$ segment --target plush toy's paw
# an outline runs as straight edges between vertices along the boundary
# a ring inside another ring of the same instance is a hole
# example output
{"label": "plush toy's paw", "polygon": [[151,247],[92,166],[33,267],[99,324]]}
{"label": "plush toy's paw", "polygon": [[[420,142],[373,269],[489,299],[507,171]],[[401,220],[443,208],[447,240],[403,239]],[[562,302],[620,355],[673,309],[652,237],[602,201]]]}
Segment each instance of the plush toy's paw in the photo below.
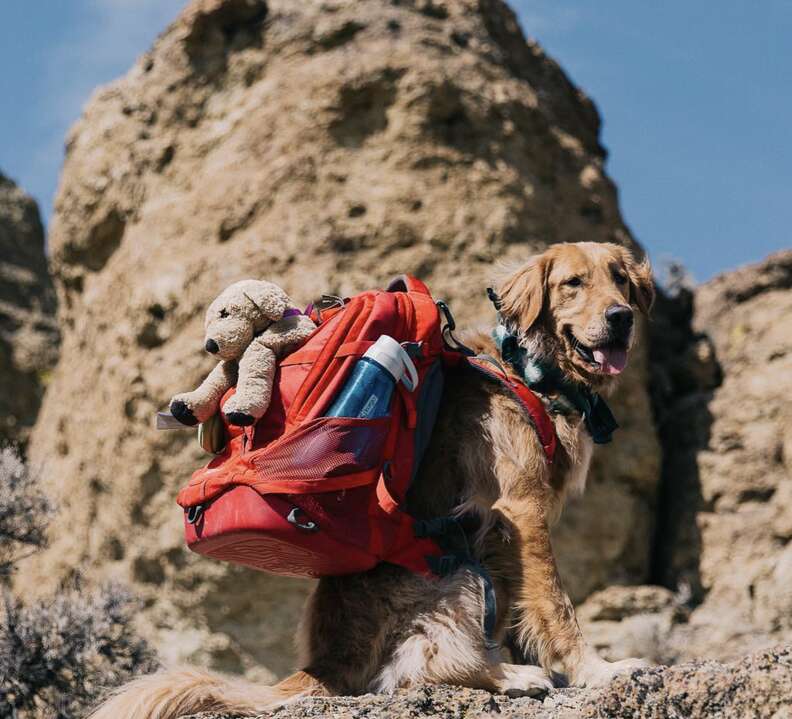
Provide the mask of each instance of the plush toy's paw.
{"label": "plush toy's paw", "polygon": [[224,413],[227,420],[230,424],[237,426],[249,426],[255,423],[255,418],[251,415],[237,411],[231,411],[233,412]]}
{"label": "plush toy's paw", "polygon": [[187,426],[194,426],[198,424],[198,420],[194,415],[191,409],[183,401],[174,399],[170,405],[170,412],[178,421]]}

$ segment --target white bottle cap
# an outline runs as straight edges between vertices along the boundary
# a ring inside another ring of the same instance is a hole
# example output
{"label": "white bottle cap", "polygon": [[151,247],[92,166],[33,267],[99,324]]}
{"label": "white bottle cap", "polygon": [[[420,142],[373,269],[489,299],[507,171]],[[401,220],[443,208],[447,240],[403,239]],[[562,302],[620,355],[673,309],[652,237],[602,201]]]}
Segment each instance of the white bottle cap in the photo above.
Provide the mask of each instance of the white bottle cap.
{"label": "white bottle cap", "polygon": [[365,352],[364,356],[374,360],[389,372],[396,382],[402,381],[409,391],[414,390],[418,383],[417,371],[413,362],[402,346],[393,338],[387,335],[381,335],[379,339]]}

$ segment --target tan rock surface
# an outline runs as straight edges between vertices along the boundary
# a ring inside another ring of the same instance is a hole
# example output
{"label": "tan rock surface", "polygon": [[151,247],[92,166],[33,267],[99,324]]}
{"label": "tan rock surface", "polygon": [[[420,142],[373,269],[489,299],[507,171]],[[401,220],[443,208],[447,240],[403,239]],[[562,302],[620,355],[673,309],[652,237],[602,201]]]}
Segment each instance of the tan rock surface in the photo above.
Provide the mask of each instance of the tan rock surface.
{"label": "tan rock surface", "polygon": [[[325,699],[304,699],[267,716],[289,719],[330,716],[345,719],[421,716],[426,718],[467,717],[493,717],[529,719],[664,719],[678,717],[702,719],[789,719],[792,715],[792,648],[780,647],[727,664],[712,661],[649,669],[618,678],[605,688],[594,690],[558,689],[539,700],[524,698],[514,699],[459,687],[431,686],[399,691],[392,695],[371,695]],[[205,713],[192,719],[237,719],[228,715]]]}
{"label": "tan rock surface", "polygon": [[[593,105],[535,43],[525,43],[512,13],[499,0],[366,1],[202,0],[193,2],[123,79],[97,91],[70,135],[51,234],[52,259],[61,305],[64,346],[31,443],[32,460],[43,463],[63,511],[50,550],[19,577],[23,590],[51,583],[82,565],[94,579],[114,577],[131,582],[148,603],[141,620],[165,656],[253,674],[261,664],[282,675],[292,665],[291,642],[306,584],[234,569],[193,556],[182,546],[180,514],[173,501],[177,489],[204,459],[191,433],[153,431],[152,418],[173,393],[192,387],[212,364],[201,346],[201,320],[206,304],[228,283],[247,276],[269,278],[305,302],[323,292],[352,293],[405,271],[422,276],[463,322],[493,321],[484,291],[496,262],[516,261],[553,242],[586,239],[634,244],[619,215],[615,187],[603,173],[604,151],[598,142],[599,118]],[[659,454],[644,385],[644,359],[637,356],[615,409],[622,426],[619,441],[599,454],[587,498],[573,507],[556,538],[563,571],[576,598],[614,581],[646,580]]]}
{"label": "tan rock surface", "polygon": [[749,649],[792,637],[792,414],[789,399],[792,395],[792,250],[770,256],[764,262],[722,275],[699,288],[695,294],[694,331],[708,334],[723,375],[723,383],[709,394],[686,396],[699,445],[694,472],[678,475],[670,490],[685,503],[670,505],[666,579],[689,582],[695,598],[703,600],[689,618],[695,641],[682,656],[705,652],[707,656],[734,657]]}
{"label": "tan rock surface", "polygon": [[44,247],[44,233],[37,205],[31,197],[0,173],[0,444],[7,442],[25,442],[37,415],[48,370],[54,365],[57,357],[58,335],[55,319],[55,293],[48,273]]}
{"label": "tan rock surface", "polygon": [[660,299],[653,336],[653,389],[665,454],[652,579],[673,590],[656,587],[613,587],[593,595],[579,611],[589,636],[605,655],[617,659],[637,652],[660,661],[681,661],[705,657],[728,659],[792,639],[792,416],[789,399],[792,394],[792,250],[769,256],[765,261],[720,276],[671,302]]}

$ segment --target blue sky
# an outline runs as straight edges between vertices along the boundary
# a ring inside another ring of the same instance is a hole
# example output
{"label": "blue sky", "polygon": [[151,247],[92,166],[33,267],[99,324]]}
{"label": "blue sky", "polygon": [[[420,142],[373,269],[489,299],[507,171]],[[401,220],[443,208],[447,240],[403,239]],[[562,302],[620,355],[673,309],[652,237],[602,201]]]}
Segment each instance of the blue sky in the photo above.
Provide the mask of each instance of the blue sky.
{"label": "blue sky", "polygon": [[[597,104],[604,119],[603,139],[610,152],[607,169],[620,187],[623,216],[655,261],[680,259],[699,281],[792,244],[792,0],[666,0],[662,3],[615,0],[513,0],[513,5],[528,35],[535,37]],[[6,0],[0,3],[0,168],[37,198],[48,217],[62,159],[64,136],[95,86],[121,75],[177,13],[183,0]]]}

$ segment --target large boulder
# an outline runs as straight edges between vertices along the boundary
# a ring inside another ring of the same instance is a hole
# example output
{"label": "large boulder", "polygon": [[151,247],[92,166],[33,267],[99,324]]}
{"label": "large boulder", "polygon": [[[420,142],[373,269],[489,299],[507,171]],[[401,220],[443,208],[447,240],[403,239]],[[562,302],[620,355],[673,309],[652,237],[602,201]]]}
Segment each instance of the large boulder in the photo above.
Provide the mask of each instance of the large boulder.
{"label": "large boulder", "polygon": [[36,202],[9,179],[0,173],[0,445],[8,442],[24,444],[35,420],[40,405],[47,373],[57,358],[58,334],[55,319],[55,294],[48,271],[44,243],[44,232]]}
{"label": "large boulder", "polygon": [[[313,698],[303,699],[271,713],[264,714],[261,718],[294,719],[337,717],[348,719],[389,719],[393,717],[499,717],[503,719],[665,719],[669,717],[694,717],[698,719],[788,719],[792,714],[792,647],[788,646],[753,654],[727,664],[712,661],[691,663],[673,667],[657,667],[620,677],[602,689],[557,689],[540,698],[510,698],[480,690],[439,685],[400,690],[391,695],[366,695],[359,697]],[[206,712],[190,719],[243,719],[240,715]]]}
{"label": "large boulder", "polygon": [[[141,619],[165,656],[251,673],[263,664],[279,675],[293,665],[292,636],[308,583],[279,579],[192,556],[182,545],[181,513],[174,504],[175,491],[205,459],[191,432],[154,432],[153,417],[174,393],[191,388],[212,366],[201,342],[203,309],[224,286],[243,277],[268,277],[305,302],[324,292],[343,295],[381,284],[393,275],[409,271],[428,281],[436,296],[447,299],[461,323],[494,321],[484,290],[498,263],[516,262],[556,241],[614,241],[637,249],[619,213],[615,187],[605,174],[597,109],[534,42],[526,42],[511,11],[499,0],[325,1],[195,0],[122,79],[97,91],[70,135],[51,231],[52,260],[61,304],[62,352],[32,440],[32,459],[45,464],[62,509],[50,550],[20,577],[20,588],[48,584],[82,564],[92,578],[116,577],[132,583],[148,603]],[[598,454],[587,498],[576,505],[556,536],[562,571],[576,599],[613,581],[643,582],[647,574],[659,453],[645,388],[645,358],[638,352],[615,408],[622,426],[617,443]]]}
{"label": "large boulder", "polygon": [[671,373],[678,391],[660,421],[665,444],[677,450],[670,453],[664,469],[656,579],[690,594],[693,611],[679,646],[680,656],[735,656],[747,650],[792,637],[792,408],[789,399],[792,394],[792,250],[769,256],[765,261],[719,276],[695,290],[691,338],[684,354],[686,372]]}

